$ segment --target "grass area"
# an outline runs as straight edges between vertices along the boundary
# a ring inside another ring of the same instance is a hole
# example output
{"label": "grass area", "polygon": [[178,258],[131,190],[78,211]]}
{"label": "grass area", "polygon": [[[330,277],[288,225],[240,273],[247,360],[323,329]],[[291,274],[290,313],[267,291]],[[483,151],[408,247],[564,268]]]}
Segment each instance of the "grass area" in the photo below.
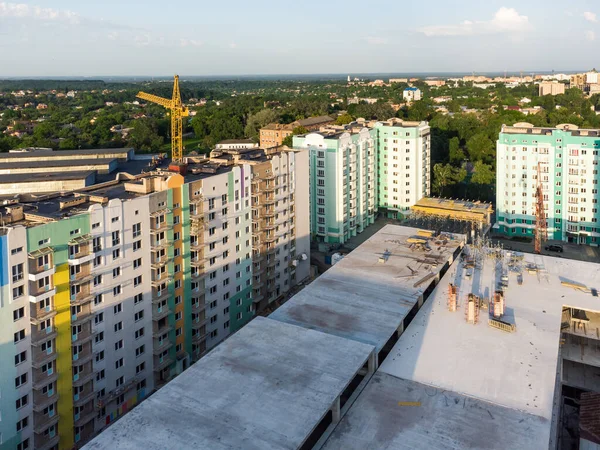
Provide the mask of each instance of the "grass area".
{"label": "grass area", "polygon": [[[195,138],[189,139],[184,139],[183,143],[184,149],[184,155],[192,151],[200,151],[198,148],[198,144],[201,143],[201,139]],[[171,148],[171,144],[170,140],[161,147],[161,151],[170,152]]]}

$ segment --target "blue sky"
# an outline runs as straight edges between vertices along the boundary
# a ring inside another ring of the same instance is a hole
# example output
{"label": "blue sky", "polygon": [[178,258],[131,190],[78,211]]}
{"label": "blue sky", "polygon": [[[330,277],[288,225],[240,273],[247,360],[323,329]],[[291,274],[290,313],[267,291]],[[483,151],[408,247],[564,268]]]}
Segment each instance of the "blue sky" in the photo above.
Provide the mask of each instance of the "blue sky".
{"label": "blue sky", "polygon": [[7,2],[0,0],[0,76],[173,75],[284,74],[397,72],[500,71],[571,70],[600,68],[598,46],[600,42],[600,3],[594,0],[546,1],[531,0],[515,2],[488,0],[430,0],[426,2],[390,2],[307,0],[300,2],[255,0],[251,1],[230,1],[184,0],[169,2],[153,0],[43,0]]}

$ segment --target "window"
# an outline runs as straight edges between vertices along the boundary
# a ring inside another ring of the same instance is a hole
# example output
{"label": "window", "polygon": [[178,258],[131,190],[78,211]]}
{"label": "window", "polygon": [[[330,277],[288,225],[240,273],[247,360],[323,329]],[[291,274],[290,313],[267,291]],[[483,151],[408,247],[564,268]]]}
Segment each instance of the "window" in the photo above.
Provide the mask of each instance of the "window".
{"label": "window", "polygon": [[101,333],[96,334],[95,339],[94,337],[95,343],[99,343],[103,341],[104,339],[104,332],[99,332]]}
{"label": "window", "polygon": [[22,307],[15,310],[13,312],[13,320],[16,321],[24,317],[25,315],[25,311],[24,307]]}
{"label": "window", "polygon": [[103,369],[96,373],[96,380],[97,382],[105,378],[105,370]]}
{"label": "window", "polygon": [[113,295],[116,296],[120,294],[121,294],[121,286],[119,285],[113,288]]}
{"label": "window", "polygon": [[24,339],[25,339],[25,331],[24,329],[14,333],[14,343],[17,343]]}
{"label": "window", "polygon": [[94,237],[92,241],[93,252],[96,253],[100,251],[101,251],[102,247],[101,241],[101,237]]}
{"label": "window", "polygon": [[137,286],[141,284],[142,282],[142,275],[140,275],[134,278],[134,286]]}
{"label": "window", "polygon": [[210,318],[210,322],[211,324],[215,323],[218,319],[218,315],[215,315]]}
{"label": "window", "polygon": [[98,324],[103,322],[104,320],[104,313],[102,312],[98,313],[97,313],[94,319],[95,324]]}
{"label": "window", "polygon": [[115,369],[118,369],[122,367],[124,363],[123,360],[123,358],[118,359],[115,363]]}
{"label": "window", "polygon": [[137,223],[133,225],[132,230],[132,234],[134,239],[140,236],[141,234],[141,223]]}
{"label": "window", "polygon": [[23,247],[17,247],[11,250],[11,255],[15,255],[23,251]]}
{"label": "window", "polygon": [[[21,420],[17,422],[16,427],[17,432],[19,432],[28,426],[28,422],[29,418],[27,417],[26,417]],[[1,441],[0,443],[1,445]]]}
{"label": "window", "polygon": [[137,304],[143,301],[143,294],[141,293],[134,295],[134,304]]}
{"label": "window", "polygon": [[94,286],[98,286],[102,284],[102,275],[96,275],[93,280],[93,282]]}
{"label": "window", "polygon": [[23,351],[16,355],[15,356],[15,365],[21,364],[22,363],[26,361],[26,351]]}
{"label": "window", "polygon": [[242,318],[242,313],[240,312],[238,312],[236,318],[238,319],[236,320],[241,320]]}
{"label": "window", "polygon": [[112,251],[112,256],[113,260],[117,260],[120,256],[120,249],[116,249]]}
{"label": "window", "polygon": [[133,242],[133,251],[137,251],[137,250],[141,249],[141,240],[138,240]]}
{"label": "window", "polygon": [[146,380],[144,379],[137,383],[136,388],[138,391],[145,388],[146,386]]}
{"label": "window", "polygon": [[137,258],[139,259],[135,259],[133,263],[133,268],[135,269],[139,268],[142,264],[142,258]]}
{"label": "window", "polygon": [[16,409],[18,410],[28,404],[28,395],[24,395],[24,396],[16,400]]}
{"label": "window", "polygon": [[20,286],[13,288],[12,295],[13,293],[13,300],[15,300],[23,296],[24,294],[24,286],[20,285],[22,286]]}
{"label": "window", "polygon": [[178,321],[182,319],[182,312],[180,311],[175,314],[175,320]]}
{"label": "window", "polygon": [[29,438],[27,438],[17,445],[17,449],[15,450],[27,450],[30,448],[29,443],[30,442]]}
{"label": "window", "polygon": [[145,362],[142,362],[142,363],[136,366],[136,374],[138,374],[145,370]]}
{"label": "window", "polygon": [[[115,351],[119,350],[119,349],[123,348],[123,339],[118,340],[120,341],[115,342],[114,348],[115,346]],[[116,328],[116,325],[115,326]]]}
{"label": "window", "polygon": [[179,232],[175,232],[174,235],[174,241],[176,241],[180,240],[180,236],[181,236]]}
{"label": "window", "polygon": [[94,299],[94,305],[96,306],[102,303],[103,301],[103,294],[97,294]]}
{"label": "window", "polygon": [[124,383],[124,377],[122,376],[120,377],[116,380],[116,386],[117,388],[123,385]]}
{"label": "window", "polygon": [[135,331],[135,339],[137,339],[143,336],[144,336],[144,329],[143,327]]}
{"label": "window", "polygon": [[25,373],[21,375],[16,377],[15,380],[15,388],[18,388],[22,386],[27,383],[27,373]]}
{"label": "window", "polygon": [[113,307],[113,311],[115,315],[121,312],[122,312],[122,304],[120,303]]}
{"label": "window", "polygon": [[123,327],[123,323],[121,320],[114,325],[114,331],[117,332],[121,331]]}
{"label": "window", "polygon": [[121,268],[119,267],[117,267],[113,269],[113,278],[119,277],[121,273]]}
{"label": "window", "polygon": [[13,265],[12,268],[12,283],[17,282],[23,279],[24,278],[23,269],[23,263],[18,263],[20,264]]}
{"label": "window", "polygon": [[101,352],[96,353],[95,358],[96,364],[104,359],[104,350],[100,351]]}
{"label": "window", "polygon": [[120,244],[120,232],[118,231],[113,231],[111,235],[112,239],[112,246],[116,246]]}
{"label": "window", "polygon": [[214,330],[210,333],[210,337],[213,338],[217,337],[218,333],[218,330]]}

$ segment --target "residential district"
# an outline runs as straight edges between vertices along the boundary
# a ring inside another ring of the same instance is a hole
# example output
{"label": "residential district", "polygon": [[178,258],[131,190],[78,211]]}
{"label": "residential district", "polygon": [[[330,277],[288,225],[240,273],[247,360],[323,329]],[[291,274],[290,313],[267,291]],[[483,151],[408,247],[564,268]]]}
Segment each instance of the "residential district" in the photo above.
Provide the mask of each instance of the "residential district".
{"label": "residential district", "polygon": [[[564,258],[569,252],[594,255],[600,241],[598,198],[600,129],[565,123],[540,126],[522,119],[503,124],[495,137],[495,201],[441,197],[453,180],[432,167],[432,128],[430,120],[396,116],[340,119],[347,111],[259,124],[252,139],[235,136],[215,142],[207,153],[185,149],[185,122],[192,112],[181,100],[177,76],[171,99],[140,92],[137,97],[170,110],[170,154],[127,147],[69,149],[16,146],[0,154],[0,361],[0,444],[2,449],[288,449],[521,448],[534,449],[600,448],[600,267],[597,257]],[[461,80],[474,84],[538,83],[540,97],[565,95],[565,87],[593,97],[599,87],[596,72],[571,76],[479,78]],[[401,93],[408,108],[424,101],[416,78],[367,81],[348,78],[347,87],[407,84]],[[459,158],[451,170],[466,172],[477,186],[482,162],[473,165]],[[424,86],[442,87],[458,80],[424,80]]]}

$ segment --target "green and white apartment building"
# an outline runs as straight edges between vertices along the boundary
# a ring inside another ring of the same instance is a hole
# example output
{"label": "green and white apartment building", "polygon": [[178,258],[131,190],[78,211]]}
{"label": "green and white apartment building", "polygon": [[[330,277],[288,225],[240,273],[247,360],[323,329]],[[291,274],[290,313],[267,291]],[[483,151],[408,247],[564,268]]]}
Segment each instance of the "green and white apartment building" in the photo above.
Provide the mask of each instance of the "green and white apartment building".
{"label": "green and white apartment building", "polygon": [[308,192],[299,180],[308,179],[308,154],[287,151],[266,156],[259,148],[215,152],[209,161],[189,165],[189,176],[159,171],[134,176],[119,174],[114,181],[93,185],[69,193],[43,194],[37,201],[25,194],[1,207],[3,225],[0,234],[0,448],[14,450],[37,449],[44,450],[77,448],[248,322],[259,309],[284,296],[294,285],[309,277],[309,253]]}
{"label": "green and white apartment building", "polygon": [[396,118],[385,122],[353,123],[345,127],[331,127],[322,131],[294,137],[293,143],[294,149],[308,151],[310,158],[310,213],[311,235],[316,241],[334,244],[340,244],[363,231],[365,227],[373,223],[378,213],[383,211],[389,218],[400,218],[422,197],[429,195],[430,187],[430,128],[426,122],[407,122]]}
{"label": "green and white apartment building", "polygon": [[[535,127],[528,123],[518,123],[511,126],[503,126],[497,142],[496,231],[511,236],[533,236],[535,227],[536,191],[538,182],[542,184],[544,210],[546,214],[549,239],[597,246],[600,242],[600,231],[598,205],[598,169],[600,145],[600,130],[580,129],[576,125],[565,124],[552,128]],[[538,180],[538,164],[542,179]]]}

